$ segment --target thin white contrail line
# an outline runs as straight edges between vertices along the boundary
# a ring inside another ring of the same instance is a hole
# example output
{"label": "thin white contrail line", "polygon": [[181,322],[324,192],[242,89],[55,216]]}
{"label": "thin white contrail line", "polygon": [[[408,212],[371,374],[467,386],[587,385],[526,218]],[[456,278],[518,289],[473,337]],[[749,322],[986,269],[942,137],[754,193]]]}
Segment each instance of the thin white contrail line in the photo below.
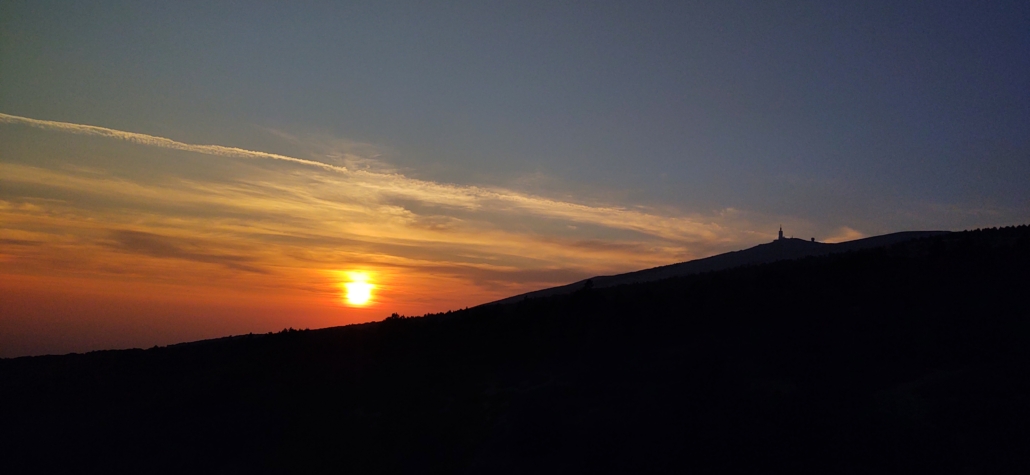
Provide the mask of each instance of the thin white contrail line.
{"label": "thin white contrail line", "polygon": [[54,130],[83,135],[111,138],[149,146],[193,152],[227,157],[246,158],[263,158],[287,161],[342,172],[348,172],[347,168],[320,162],[271,153],[214,145],[197,145],[180,142],[166,138],[143,134],[116,130],[102,127],[29,118],[0,113],[0,123],[19,124],[47,130]]}
{"label": "thin white contrail line", "polygon": [[110,138],[138,144],[225,157],[275,159],[320,168],[330,171],[377,180],[375,184],[369,182],[362,185],[385,192],[440,204],[474,208],[490,200],[499,200],[529,212],[577,221],[636,231],[664,238],[677,240],[687,236],[708,240],[717,239],[717,234],[725,231],[719,224],[683,217],[662,216],[610,206],[594,206],[529,195],[505,189],[445,184],[411,178],[395,173],[381,173],[362,170],[351,170],[346,167],[271,153],[214,145],[195,145],[155,136],[88,125],[34,119],[0,113],[0,123],[19,124],[47,130],[59,131],[82,135]]}

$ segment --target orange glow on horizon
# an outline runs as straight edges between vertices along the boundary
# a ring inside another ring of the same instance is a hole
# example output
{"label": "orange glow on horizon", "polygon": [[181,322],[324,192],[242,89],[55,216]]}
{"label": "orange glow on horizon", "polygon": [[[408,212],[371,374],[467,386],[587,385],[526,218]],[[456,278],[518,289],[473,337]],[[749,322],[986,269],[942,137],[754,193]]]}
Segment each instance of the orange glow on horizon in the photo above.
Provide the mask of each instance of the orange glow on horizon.
{"label": "orange glow on horizon", "polygon": [[743,220],[733,210],[714,216],[651,213],[614,205],[592,205],[500,188],[450,184],[371,170],[354,170],[266,152],[183,143],[167,138],[77,124],[49,122],[0,114],[0,242],[0,357],[163,344],[287,328],[319,328],[383,320],[388,314],[417,315],[455,310],[585,278],[660,265],[732,246],[740,233],[728,236],[721,220]]}

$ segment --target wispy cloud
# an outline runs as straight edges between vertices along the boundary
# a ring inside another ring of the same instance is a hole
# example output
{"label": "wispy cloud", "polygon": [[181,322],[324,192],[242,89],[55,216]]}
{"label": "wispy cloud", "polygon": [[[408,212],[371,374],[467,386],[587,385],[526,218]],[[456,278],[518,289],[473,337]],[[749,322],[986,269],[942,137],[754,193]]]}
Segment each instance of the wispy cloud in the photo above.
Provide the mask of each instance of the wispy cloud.
{"label": "wispy cloud", "polygon": [[823,240],[828,243],[836,243],[849,241],[866,237],[865,234],[852,228],[846,226],[842,226],[835,231],[833,235]]}
{"label": "wispy cloud", "polygon": [[213,253],[203,250],[207,247],[200,243],[144,232],[124,230],[116,230],[111,233],[112,237],[111,247],[121,251],[146,255],[162,258],[170,258],[222,265],[228,268],[248,272],[266,273],[267,272],[250,264],[256,259],[252,257],[238,255]]}
{"label": "wispy cloud", "polygon": [[[199,145],[183,143],[166,138],[87,125],[33,119],[4,114],[0,114],[0,123],[17,124],[48,130],[115,139],[143,145],[223,157],[280,160],[331,171],[347,180],[347,184],[387,199],[406,199],[434,205],[475,210],[486,208],[493,210],[527,214],[634,231],[683,242],[733,240],[730,234],[733,230],[722,227],[717,221],[719,216],[688,215],[684,216],[661,215],[618,206],[592,205],[552,199],[499,188],[453,185],[410,178],[398,173],[352,169],[342,166],[277,154],[213,145]],[[341,177],[326,176],[321,179],[326,183],[338,182]],[[734,213],[731,208],[722,213]]]}
{"label": "wispy cloud", "polygon": [[[343,141],[324,148],[331,163],[218,145],[194,145],[162,137],[91,126],[0,115],[0,125],[21,126],[57,133],[110,139],[76,151],[74,160],[48,149],[49,138],[20,132],[12,136],[26,142],[15,155],[0,159],[0,223],[0,239],[38,243],[5,253],[8,272],[90,275],[158,281],[244,287],[270,292],[309,292],[329,296],[338,291],[326,271],[361,267],[376,270],[384,280],[384,301],[414,302],[430,311],[478,303],[510,294],[599,274],[626,271],[710,255],[772,238],[751,232],[753,215],[730,208],[706,214],[560,199],[503,188],[451,184],[412,178],[378,163],[374,146]],[[174,155],[147,152],[148,148],[172,150]]]}
{"label": "wispy cloud", "polygon": [[[86,125],[32,119],[0,114],[0,296],[0,338],[36,325],[43,340],[61,327],[91,342],[67,350],[95,349],[102,338],[121,332],[129,345],[146,345],[244,332],[277,330],[287,326],[315,328],[380,319],[392,312],[416,314],[466,307],[599,274],[609,274],[656,266],[741,248],[773,237],[754,233],[756,216],[732,208],[702,213],[554,196],[506,187],[465,185],[415,178],[391,166],[376,146],[322,137],[274,135],[303,151],[304,158],[215,145],[195,145],[167,138]],[[376,284],[375,303],[364,309],[341,306],[341,277],[352,271],[365,272]],[[139,339],[139,330],[159,327],[165,335]]]}

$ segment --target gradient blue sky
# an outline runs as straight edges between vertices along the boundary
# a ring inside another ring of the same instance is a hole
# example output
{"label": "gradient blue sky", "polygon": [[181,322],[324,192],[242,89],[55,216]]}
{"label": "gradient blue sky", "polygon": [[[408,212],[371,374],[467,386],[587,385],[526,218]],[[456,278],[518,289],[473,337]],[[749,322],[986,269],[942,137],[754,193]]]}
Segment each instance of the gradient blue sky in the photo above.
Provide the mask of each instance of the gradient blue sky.
{"label": "gradient blue sky", "polygon": [[[3,223],[9,243],[57,242],[60,225],[44,221],[40,203],[65,203],[67,213],[108,224],[92,238],[79,237],[84,250],[134,242],[126,232],[194,235],[214,225],[196,210],[171,210],[156,201],[146,204],[164,219],[162,226],[120,220],[126,205],[110,197],[69,200],[70,187],[98,187],[98,173],[142,188],[189,178],[193,193],[227,183],[260,184],[264,204],[332,180],[318,200],[324,204],[332,187],[365,187],[379,194],[348,197],[378,206],[441,235],[405,243],[403,250],[368,245],[374,239],[400,239],[405,230],[371,236],[342,226],[337,230],[365,251],[406,261],[398,269],[436,269],[475,290],[423,304],[426,311],[442,310],[597,273],[624,271],[747,247],[772,238],[781,222],[788,234],[830,241],[904,230],[955,229],[1027,223],[1030,212],[1030,1],[595,2],[65,2],[0,0],[0,114],[1,165],[7,166],[0,197],[9,212]],[[101,126],[125,142],[128,133],[292,157],[372,173],[327,179],[253,163],[212,165],[204,150],[108,142],[73,127]],[[253,256],[212,254],[195,241],[172,257],[227,270],[226,262],[270,263]],[[3,254],[29,269],[57,251],[20,252],[9,245]],[[472,257],[439,246],[457,224],[464,226],[454,246],[479,246]],[[282,234],[294,237],[333,213],[329,206]],[[505,277],[477,274],[487,260],[505,269]],[[489,232],[510,237],[505,251],[489,247]],[[172,154],[176,162],[150,168],[158,157]],[[48,184],[77,177],[60,192]],[[535,257],[533,242],[554,245]],[[325,268],[346,269],[345,262],[330,259]],[[212,247],[233,248],[209,235]],[[149,257],[162,258],[148,240]],[[239,242],[262,243],[249,234]]]}

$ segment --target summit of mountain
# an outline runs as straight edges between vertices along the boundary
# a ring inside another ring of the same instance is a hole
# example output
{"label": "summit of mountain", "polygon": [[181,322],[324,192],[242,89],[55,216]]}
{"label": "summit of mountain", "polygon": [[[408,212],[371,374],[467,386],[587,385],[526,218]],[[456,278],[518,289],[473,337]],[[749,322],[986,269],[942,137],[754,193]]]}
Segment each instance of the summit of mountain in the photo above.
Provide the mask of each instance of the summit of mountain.
{"label": "summit of mountain", "polygon": [[694,260],[614,275],[593,277],[565,285],[525,293],[492,302],[485,305],[517,303],[528,298],[538,298],[571,293],[585,287],[588,281],[593,288],[602,288],[628,284],[650,282],[670,278],[760,264],[860,250],[892,245],[915,239],[947,234],[947,231],[910,231],[887,234],[838,243],[825,243],[794,238],[783,238],[781,229],[779,239],[742,250],[725,253]]}

